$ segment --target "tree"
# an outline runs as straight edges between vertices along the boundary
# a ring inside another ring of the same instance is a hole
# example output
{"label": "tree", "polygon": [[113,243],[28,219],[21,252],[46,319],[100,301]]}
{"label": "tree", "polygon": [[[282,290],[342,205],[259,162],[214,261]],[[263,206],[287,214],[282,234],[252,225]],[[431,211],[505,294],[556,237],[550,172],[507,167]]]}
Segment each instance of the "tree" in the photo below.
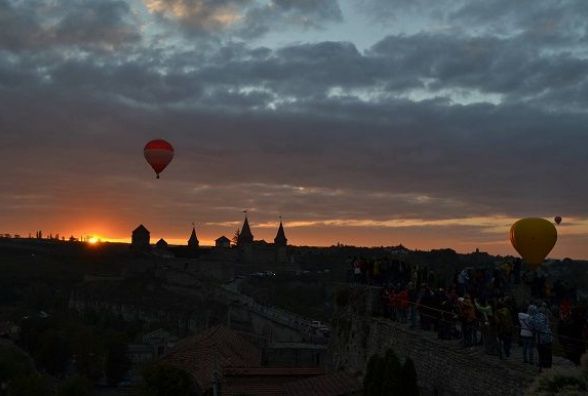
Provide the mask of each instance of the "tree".
{"label": "tree", "polygon": [[116,385],[122,381],[131,367],[131,363],[127,355],[127,341],[123,334],[113,332],[106,337],[106,350],[105,373],[107,379],[110,385]]}
{"label": "tree", "polygon": [[40,346],[35,355],[35,359],[40,365],[46,369],[49,374],[57,376],[60,376],[64,374],[67,364],[71,356],[71,352],[69,343],[65,336],[56,330],[50,329],[41,334],[40,341]]}
{"label": "tree", "polygon": [[91,327],[81,326],[73,326],[70,332],[72,347],[76,362],[76,367],[79,373],[91,380],[98,380],[104,375],[104,364],[106,352],[101,337],[95,333]]}
{"label": "tree", "polygon": [[400,378],[401,379],[400,386],[400,394],[408,396],[418,396],[420,393],[418,386],[416,369],[412,360],[409,356],[405,361],[401,371]]}
{"label": "tree", "polygon": [[146,367],[143,371],[144,388],[141,393],[145,395],[160,396],[191,396],[195,394],[194,384],[189,374],[182,370],[168,365],[157,364]]}
{"label": "tree", "polygon": [[240,230],[238,227],[233,236],[231,240],[231,241],[233,245],[237,245],[239,240],[240,234]]}
{"label": "tree", "polygon": [[401,393],[397,393],[401,385],[401,374],[402,366],[398,358],[394,352],[390,349],[388,349],[385,354],[383,363],[384,367],[384,374],[381,380],[382,384],[381,389],[381,395],[394,395],[392,394],[404,395]]}
{"label": "tree", "polygon": [[363,384],[364,386],[364,396],[380,396],[382,393],[382,379],[385,373],[384,368],[384,359],[378,355],[373,355],[368,362],[367,369]]}
{"label": "tree", "polygon": [[[365,396],[387,396],[391,395],[414,396],[420,394],[416,385],[416,373],[412,360],[408,359],[403,366],[394,352],[389,348],[383,357],[375,355],[370,358],[364,380],[364,392]],[[403,377],[408,376],[408,378]]]}
{"label": "tree", "polygon": [[8,383],[17,378],[30,375],[33,371],[32,361],[20,350],[14,347],[0,344],[0,383]]}

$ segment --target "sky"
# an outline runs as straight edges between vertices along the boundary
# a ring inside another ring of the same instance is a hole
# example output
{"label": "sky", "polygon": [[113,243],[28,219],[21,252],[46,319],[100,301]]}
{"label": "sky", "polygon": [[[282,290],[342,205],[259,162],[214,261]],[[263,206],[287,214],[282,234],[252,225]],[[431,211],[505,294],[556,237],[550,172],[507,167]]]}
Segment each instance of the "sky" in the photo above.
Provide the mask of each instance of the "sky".
{"label": "sky", "polygon": [[[564,217],[553,257],[588,258],[587,172],[588,158],[588,1],[579,0],[0,0],[0,232],[27,235],[37,230],[64,235],[96,235],[109,240],[125,240],[140,222],[150,229],[153,237],[179,243],[188,239],[194,221],[202,244],[210,244],[220,235],[232,236],[247,210],[255,239],[273,240],[281,215],[291,244],[325,246],[338,243],[371,246],[403,245],[415,249],[452,248],[462,253],[478,249],[498,254],[515,254],[507,239],[510,225],[520,217]],[[145,143],[161,137],[175,145],[175,159],[157,181],[142,155]]]}

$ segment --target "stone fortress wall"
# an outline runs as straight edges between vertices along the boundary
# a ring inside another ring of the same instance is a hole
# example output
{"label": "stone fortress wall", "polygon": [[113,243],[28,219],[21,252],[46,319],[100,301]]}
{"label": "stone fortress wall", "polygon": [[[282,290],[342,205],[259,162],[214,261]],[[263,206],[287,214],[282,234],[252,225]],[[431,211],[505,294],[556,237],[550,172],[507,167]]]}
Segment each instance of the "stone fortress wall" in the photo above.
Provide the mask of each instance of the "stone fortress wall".
{"label": "stone fortress wall", "polygon": [[383,355],[390,347],[401,359],[411,357],[417,370],[419,387],[434,394],[451,395],[521,395],[536,376],[536,368],[522,364],[513,358],[507,361],[500,360],[496,357],[486,355],[477,348],[467,349],[460,346],[458,341],[439,340],[433,332],[426,332],[419,330],[410,330],[408,326],[382,318],[373,317],[372,313],[379,303],[380,288],[352,288],[352,296],[348,305],[340,309],[332,323],[332,332],[329,350],[329,363],[332,369],[364,373],[369,358],[375,354]]}

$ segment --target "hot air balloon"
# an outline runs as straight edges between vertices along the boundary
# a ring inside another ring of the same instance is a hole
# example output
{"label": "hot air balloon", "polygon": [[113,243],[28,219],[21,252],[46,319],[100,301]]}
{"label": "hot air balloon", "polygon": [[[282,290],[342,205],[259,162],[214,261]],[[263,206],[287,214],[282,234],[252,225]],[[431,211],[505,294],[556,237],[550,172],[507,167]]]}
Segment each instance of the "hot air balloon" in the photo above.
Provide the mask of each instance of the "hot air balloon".
{"label": "hot air balloon", "polygon": [[147,161],[153,169],[157,175],[157,179],[159,179],[159,175],[169,164],[172,160],[174,156],[174,149],[172,145],[166,141],[162,139],[157,139],[151,141],[147,143],[144,149],[144,155]]}
{"label": "hot air balloon", "polygon": [[513,246],[521,256],[531,267],[535,268],[539,266],[554,247],[557,240],[557,231],[554,225],[550,222],[541,218],[526,218],[518,221],[513,224],[510,231],[510,239]]}
{"label": "hot air balloon", "polygon": [[555,222],[558,226],[562,221],[562,217],[560,216],[556,216],[554,219]]}

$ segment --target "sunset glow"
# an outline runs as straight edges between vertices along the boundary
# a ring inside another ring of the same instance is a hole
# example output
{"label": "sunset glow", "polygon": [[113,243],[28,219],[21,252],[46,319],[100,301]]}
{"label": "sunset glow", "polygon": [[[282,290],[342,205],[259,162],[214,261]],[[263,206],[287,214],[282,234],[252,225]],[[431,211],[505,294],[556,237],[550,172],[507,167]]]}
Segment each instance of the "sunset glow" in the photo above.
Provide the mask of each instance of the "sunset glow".
{"label": "sunset glow", "polygon": [[239,394],[290,395],[306,391],[319,396],[364,395],[534,395],[549,391],[561,394],[588,389],[588,226],[588,0],[0,0],[0,362],[16,363],[2,376],[2,394]]}
{"label": "sunset glow", "polygon": [[93,236],[94,237],[90,237],[87,241],[89,244],[94,245],[98,244],[100,241],[101,240],[97,237]]}
{"label": "sunset glow", "polygon": [[[4,109],[0,129],[0,157],[9,170],[0,181],[0,216],[4,233],[72,236],[99,235],[102,241],[129,241],[132,229],[143,223],[156,239],[163,238],[170,243],[185,244],[194,221],[203,246],[223,235],[232,238],[247,209],[256,239],[272,240],[281,215],[291,244],[329,246],[337,243],[371,246],[403,244],[420,250],[447,247],[464,252],[481,249],[500,254],[515,253],[508,243],[508,228],[520,217],[563,218],[554,257],[588,258],[585,169],[587,140],[585,99],[588,76],[581,33],[587,19],[566,2],[542,2],[530,17],[523,6],[502,7],[491,19],[484,14],[493,6],[470,5],[459,1],[418,2],[386,1],[246,1],[150,0],[74,3],[41,0],[37,8],[13,1],[3,12],[12,23],[3,37],[21,37],[0,42],[0,103]],[[163,138],[176,148],[174,158],[157,179],[143,156],[146,142]],[[25,117],[22,108],[39,116]],[[558,23],[542,18],[552,14]]]}

